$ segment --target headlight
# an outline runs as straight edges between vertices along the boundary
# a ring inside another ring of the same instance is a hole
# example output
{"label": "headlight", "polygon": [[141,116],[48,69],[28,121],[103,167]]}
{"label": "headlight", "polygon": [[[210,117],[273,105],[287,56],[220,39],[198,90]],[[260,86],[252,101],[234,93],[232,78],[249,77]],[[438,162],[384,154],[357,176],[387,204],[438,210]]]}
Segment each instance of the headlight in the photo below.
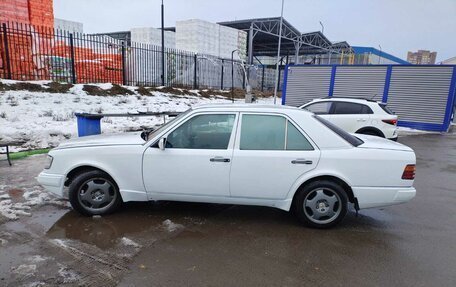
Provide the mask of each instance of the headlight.
{"label": "headlight", "polygon": [[47,169],[51,168],[53,160],[53,157],[49,155],[47,155],[45,166],[44,168]]}

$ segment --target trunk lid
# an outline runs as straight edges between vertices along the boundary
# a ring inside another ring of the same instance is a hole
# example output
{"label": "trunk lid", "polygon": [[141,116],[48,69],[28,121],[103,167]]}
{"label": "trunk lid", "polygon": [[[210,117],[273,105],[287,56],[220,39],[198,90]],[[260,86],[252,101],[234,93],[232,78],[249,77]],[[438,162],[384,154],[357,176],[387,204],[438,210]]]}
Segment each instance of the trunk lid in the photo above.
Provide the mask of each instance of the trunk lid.
{"label": "trunk lid", "polygon": [[409,147],[400,143],[395,142],[387,139],[376,136],[365,135],[359,134],[352,134],[356,137],[357,137],[363,141],[364,143],[358,146],[358,148],[373,149],[378,149],[393,150],[404,151],[413,152],[413,150]]}

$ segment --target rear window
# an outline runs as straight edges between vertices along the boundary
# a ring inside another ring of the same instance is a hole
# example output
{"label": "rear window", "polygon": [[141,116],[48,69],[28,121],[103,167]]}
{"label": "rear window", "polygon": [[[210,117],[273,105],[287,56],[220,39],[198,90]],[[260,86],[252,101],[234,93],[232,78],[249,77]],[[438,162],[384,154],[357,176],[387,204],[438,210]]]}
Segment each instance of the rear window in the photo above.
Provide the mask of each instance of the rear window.
{"label": "rear window", "polygon": [[394,115],[394,112],[386,105],[388,104],[383,103],[379,103],[379,106],[387,113],[391,115]]}
{"label": "rear window", "polygon": [[334,132],[352,145],[356,147],[364,143],[363,141],[356,137],[348,133],[330,122],[318,116],[314,117],[323,124]]}

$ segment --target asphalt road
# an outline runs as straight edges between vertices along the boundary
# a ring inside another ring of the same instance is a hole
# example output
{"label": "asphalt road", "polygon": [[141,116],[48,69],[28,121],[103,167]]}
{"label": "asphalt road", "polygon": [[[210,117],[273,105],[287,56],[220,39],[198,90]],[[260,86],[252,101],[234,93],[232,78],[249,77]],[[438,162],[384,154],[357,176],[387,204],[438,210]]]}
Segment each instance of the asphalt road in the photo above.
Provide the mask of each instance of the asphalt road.
{"label": "asphalt road", "polygon": [[[414,148],[417,156],[416,198],[409,203],[380,209],[362,210],[357,218],[352,210],[341,225],[331,230],[316,230],[303,227],[288,213],[270,208],[224,205],[177,203],[168,202],[127,204],[119,213],[100,218],[86,218],[54,202],[30,209],[32,216],[23,216],[17,220],[0,222],[0,285],[13,286],[33,284],[72,286],[82,285],[101,286],[357,286],[456,286],[456,134],[430,134],[401,137],[399,141]],[[0,184],[10,193],[20,197],[21,191],[35,185],[34,177],[40,171],[44,158],[40,156],[17,161],[11,169],[4,161],[0,161]]]}

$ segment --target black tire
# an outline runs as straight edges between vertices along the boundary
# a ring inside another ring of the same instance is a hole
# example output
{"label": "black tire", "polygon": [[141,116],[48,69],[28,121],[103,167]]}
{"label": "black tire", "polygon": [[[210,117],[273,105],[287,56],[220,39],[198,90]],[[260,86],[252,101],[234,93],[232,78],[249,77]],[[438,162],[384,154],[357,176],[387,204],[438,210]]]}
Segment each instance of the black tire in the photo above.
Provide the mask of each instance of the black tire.
{"label": "black tire", "polygon": [[[294,212],[298,219],[304,224],[310,227],[323,229],[333,227],[342,221],[347,212],[348,199],[346,193],[343,188],[334,182],[327,180],[317,180],[306,185],[301,188],[298,191],[293,204]],[[334,214],[330,216],[333,212]]]}
{"label": "black tire", "polygon": [[69,200],[73,208],[78,212],[86,216],[101,215],[105,215],[113,212],[119,208],[122,202],[122,201],[118,186],[110,176],[104,172],[99,170],[92,170],[94,171],[85,172],[76,176],[72,181],[69,187]]}

